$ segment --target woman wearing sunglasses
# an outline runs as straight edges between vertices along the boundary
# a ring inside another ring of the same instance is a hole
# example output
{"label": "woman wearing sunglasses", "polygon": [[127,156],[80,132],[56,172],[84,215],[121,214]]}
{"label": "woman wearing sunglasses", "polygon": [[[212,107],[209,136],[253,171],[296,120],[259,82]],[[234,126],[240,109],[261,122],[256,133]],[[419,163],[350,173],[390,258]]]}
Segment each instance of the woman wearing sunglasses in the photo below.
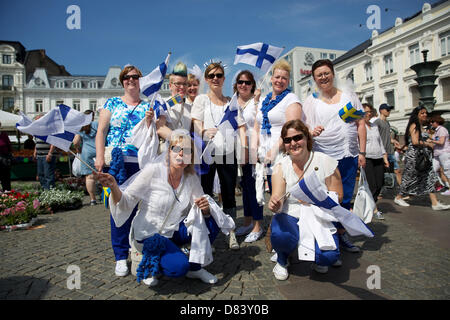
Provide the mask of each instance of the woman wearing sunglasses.
{"label": "woman wearing sunglasses", "polygon": [[[204,76],[209,88],[208,94],[201,94],[196,97],[191,112],[192,119],[195,133],[200,136],[208,143],[212,144],[212,149],[213,163],[209,165],[209,172],[201,176],[202,187],[206,194],[213,196],[214,177],[217,169],[219,178],[223,207],[225,213],[230,215],[232,218],[236,218],[236,205],[235,192],[238,166],[236,158],[235,141],[235,136],[234,131],[225,136],[217,128],[223,117],[226,108],[230,99],[222,94],[222,90],[225,78],[224,68],[220,62],[214,62],[207,65]],[[242,146],[246,146],[246,138],[245,123],[240,109],[238,109],[238,114],[236,118],[239,138]],[[229,245],[231,249],[240,249],[233,230],[230,234],[229,241]]]}
{"label": "woman wearing sunglasses", "polygon": [[[261,224],[263,217],[263,206],[259,205],[256,199],[255,180],[253,176],[253,165],[250,163],[242,165],[242,177],[241,182],[244,213],[244,225],[236,230],[236,236],[246,235],[244,242],[250,243],[256,241],[260,238],[264,231]],[[260,90],[256,88],[256,83],[253,74],[247,70],[243,70],[237,76],[233,87],[234,91],[238,96],[238,102],[241,108],[246,125],[248,139],[250,140],[254,125],[260,94]]]}
{"label": "woman wearing sunglasses", "polygon": [[[272,193],[268,206],[274,214],[271,225],[271,243],[277,254],[277,262],[273,270],[274,275],[277,280],[286,280],[288,276],[288,257],[301,247],[308,248],[307,254],[301,254],[299,249],[298,260],[314,261],[314,271],[321,273],[326,273],[330,265],[339,265],[339,247],[336,229],[332,222],[337,220],[332,218],[317,206],[301,202],[295,198],[285,194],[305,176],[314,172],[317,176],[323,187],[327,189],[331,198],[337,202],[342,199],[343,194],[340,174],[337,168],[337,161],[321,152],[312,152],[312,137],[306,125],[301,120],[290,120],[282,127],[281,134],[284,149],[287,155],[280,160],[274,167],[272,178]],[[313,243],[309,243],[308,239],[314,239]]]}
{"label": "woman wearing sunglasses", "polygon": [[[131,176],[139,170],[137,154],[137,150],[128,148],[130,147],[126,142],[127,138],[131,137],[132,129],[147,115],[148,122],[153,115],[153,111],[148,103],[140,99],[140,92],[139,79],[142,75],[141,71],[135,66],[126,66],[120,73],[119,79],[124,89],[124,95],[120,97],[114,97],[107,100],[100,113],[97,132],[95,140],[96,156],[95,161],[95,168],[101,173],[105,166],[105,146],[118,147],[122,150],[126,173],[126,177],[121,177],[119,180],[125,179]],[[115,274],[118,276],[125,276],[128,274],[127,259],[130,246],[128,238],[131,222],[137,209],[134,209],[129,219],[121,227],[117,227],[112,217],[110,218],[112,247],[115,255],[116,263]]]}
{"label": "woman wearing sunglasses", "polygon": [[[224,234],[235,227],[232,219],[224,214],[212,198],[205,196],[198,177],[194,169],[194,161],[193,142],[188,131],[179,129],[173,131],[166,151],[155,161],[146,165],[136,176],[134,180],[122,191],[114,178],[106,173],[95,173],[98,180],[105,186],[111,188],[111,195],[109,201],[113,219],[119,227],[129,219],[131,210],[139,203],[139,209],[131,226],[130,239],[132,246],[132,273],[138,275],[138,281],[142,280],[146,285],[153,286],[157,284],[159,275],[175,278],[185,276],[189,278],[197,278],[208,284],[217,283],[217,278],[200,266],[212,263],[211,245],[221,228]],[[191,249],[188,257],[179,247],[191,243]]]}

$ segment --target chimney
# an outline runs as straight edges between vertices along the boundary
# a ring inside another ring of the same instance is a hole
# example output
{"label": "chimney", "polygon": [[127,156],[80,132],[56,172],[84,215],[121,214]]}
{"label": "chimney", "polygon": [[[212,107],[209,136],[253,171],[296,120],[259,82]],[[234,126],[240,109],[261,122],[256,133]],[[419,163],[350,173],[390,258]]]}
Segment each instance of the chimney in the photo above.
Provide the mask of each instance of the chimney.
{"label": "chimney", "polygon": [[40,49],[39,51],[42,59],[43,59],[47,56],[46,55],[45,49]]}

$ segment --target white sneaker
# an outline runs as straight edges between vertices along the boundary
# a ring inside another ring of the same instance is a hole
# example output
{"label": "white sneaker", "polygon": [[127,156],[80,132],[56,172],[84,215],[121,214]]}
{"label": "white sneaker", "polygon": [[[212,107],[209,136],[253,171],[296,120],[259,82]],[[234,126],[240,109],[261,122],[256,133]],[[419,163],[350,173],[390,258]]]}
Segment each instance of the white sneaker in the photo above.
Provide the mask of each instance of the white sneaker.
{"label": "white sneaker", "polygon": [[450,189],[444,192],[441,192],[441,195],[450,196]]}
{"label": "white sneaker", "polygon": [[237,241],[236,236],[234,231],[231,231],[229,235],[229,245],[230,249],[234,250],[238,250],[240,247],[239,248],[239,243]]}
{"label": "white sneaker", "polygon": [[446,205],[439,202],[438,201],[437,205],[432,205],[432,209],[435,210],[446,210],[450,209],[450,205]]}
{"label": "white sneaker", "polygon": [[156,286],[158,283],[159,282],[157,278],[155,277],[150,277],[148,278],[147,278],[143,280],[142,280],[145,285],[150,286]]}
{"label": "white sneaker", "polygon": [[204,269],[202,267],[202,269],[195,271],[188,271],[188,274],[187,272],[186,277],[191,278],[199,279],[205,283],[209,284],[213,284],[217,283],[218,279],[213,275]]}
{"label": "white sneaker", "polygon": [[236,230],[235,232],[236,236],[240,236],[247,235],[253,228],[253,224],[248,225],[250,226],[242,226],[237,229]]}
{"label": "white sneaker", "polygon": [[321,266],[314,263],[313,266],[313,270],[319,273],[324,274],[328,272],[328,266]]}
{"label": "white sneaker", "polygon": [[383,216],[381,211],[377,211],[375,215],[378,220],[383,220],[385,219],[384,216]]}
{"label": "white sneaker", "polygon": [[277,261],[278,256],[276,252],[270,259],[272,262],[276,263]]}
{"label": "white sneaker", "polygon": [[277,280],[283,281],[287,279],[289,275],[287,268],[282,266],[278,263],[277,263],[273,269],[273,271],[274,275]]}
{"label": "white sneaker", "polygon": [[128,271],[127,260],[119,260],[115,262],[117,263],[116,264],[115,271],[116,276],[120,276],[122,277],[127,275],[128,273]]}
{"label": "white sneaker", "polygon": [[395,198],[394,201],[396,204],[401,206],[408,207],[411,205],[409,204],[401,198]]}
{"label": "white sneaker", "polygon": [[262,235],[263,234],[263,230],[262,228],[257,232],[252,232],[248,234],[244,241],[244,242],[249,243],[257,241]]}

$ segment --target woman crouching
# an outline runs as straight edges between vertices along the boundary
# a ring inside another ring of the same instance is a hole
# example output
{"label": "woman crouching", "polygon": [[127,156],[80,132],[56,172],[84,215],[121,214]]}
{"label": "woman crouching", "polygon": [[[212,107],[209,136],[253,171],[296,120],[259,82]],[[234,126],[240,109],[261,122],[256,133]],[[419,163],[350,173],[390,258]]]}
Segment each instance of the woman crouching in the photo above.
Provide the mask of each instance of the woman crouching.
{"label": "woman crouching", "polygon": [[[225,234],[234,228],[234,223],[231,217],[225,215],[209,196],[205,196],[199,179],[194,170],[193,151],[193,143],[188,132],[181,130],[175,130],[171,136],[168,148],[167,154],[160,157],[160,161],[148,164],[139,172],[134,180],[122,191],[116,183],[114,178],[108,174],[100,173],[95,174],[100,182],[111,189],[110,204],[112,215],[116,225],[121,225],[126,221],[133,208],[140,202],[138,212],[132,223],[130,234],[130,243],[132,247],[132,272],[137,275],[138,283],[142,280],[146,284],[152,286],[157,284],[159,275],[176,278],[183,276],[200,279],[204,282],[212,284],[217,282],[217,278],[201,267],[212,262],[211,245],[221,228]],[[179,247],[191,243],[189,258]]]}
{"label": "woman crouching", "polygon": [[337,167],[338,162],[325,154],[318,152],[312,152],[312,138],[307,127],[299,120],[291,120],[285,123],[281,131],[281,136],[287,156],[283,157],[275,166],[272,178],[273,191],[268,205],[270,210],[274,213],[271,226],[271,244],[277,255],[277,263],[273,270],[275,278],[279,280],[286,280],[288,276],[288,256],[298,249],[300,260],[315,261],[314,270],[320,273],[327,273],[329,265],[340,266],[338,237],[336,231],[336,227],[332,224],[338,220],[332,218],[327,220],[321,209],[317,206],[301,202],[292,196],[285,193],[298,183],[303,177],[315,172],[322,186],[326,188],[330,197],[339,202],[343,196],[342,184],[339,171]]}

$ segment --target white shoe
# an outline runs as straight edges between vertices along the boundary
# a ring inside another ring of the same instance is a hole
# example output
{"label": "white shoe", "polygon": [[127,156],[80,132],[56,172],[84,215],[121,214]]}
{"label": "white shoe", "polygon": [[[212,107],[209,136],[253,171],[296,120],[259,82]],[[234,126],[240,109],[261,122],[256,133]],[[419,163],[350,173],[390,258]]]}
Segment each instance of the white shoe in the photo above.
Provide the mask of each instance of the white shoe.
{"label": "white shoe", "polygon": [[383,216],[381,211],[377,211],[375,214],[375,215],[378,220],[383,220],[385,219],[384,216]]}
{"label": "white shoe", "polygon": [[127,260],[119,260],[115,262],[117,263],[116,264],[115,271],[116,276],[120,276],[122,277],[127,275],[128,273],[128,271]]}
{"label": "white shoe", "polygon": [[242,226],[237,229],[236,230],[235,232],[236,236],[240,236],[247,235],[253,228],[253,224],[248,225],[250,226]]}
{"label": "white shoe", "polygon": [[328,272],[328,266],[321,266],[314,263],[313,266],[313,270],[319,273],[324,274]]}
{"label": "white shoe", "polygon": [[218,279],[213,275],[204,269],[202,267],[202,269],[195,271],[188,271],[188,274],[187,272],[186,277],[191,278],[199,279],[205,283],[209,284],[213,284],[217,283]]}
{"label": "white shoe", "polygon": [[401,206],[408,207],[411,205],[409,204],[401,198],[395,198],[394,201],[396,204]]}
{"label": "white shoe", "polygon": [[273,271],[274,275],[277,280],[283,281],[287,279],[289,275],[287,268],[282,266],[278,263],[277,263],[273,269]]}
{"label": "white shoe", "polygon": [[142,280],[145,285],[150,286],[156,286],[158,283],[159,282],[157,278],[155,277],[150,277],[148,278],[147,278],[143,280]]}
{"label": "white shoe", "polygon": [[432,209],[435,210],[446,210],[450,209],[450,205],[446,205],[439,202],[438,201],[437,205],[432,205]]}
{"label": "white shoe", "polygon": [[276,252],[270,259],[272,262],[276,263],[277,261],[278,256]]}
{"label": "white shoe", "polygon": [[263,234],[263,230],[262,228],[257,232],[252,232],[248,234],[244,241],[244,242],[249,243],[257,241],[262,235]]}
{"label": "white shoe", "polygon": [[234,231],[231,231],[229,235],[229,245],[230,249],[234,250],[238,250],[240,247],[239,248],[239,243],[237,241],[236,236]]}

